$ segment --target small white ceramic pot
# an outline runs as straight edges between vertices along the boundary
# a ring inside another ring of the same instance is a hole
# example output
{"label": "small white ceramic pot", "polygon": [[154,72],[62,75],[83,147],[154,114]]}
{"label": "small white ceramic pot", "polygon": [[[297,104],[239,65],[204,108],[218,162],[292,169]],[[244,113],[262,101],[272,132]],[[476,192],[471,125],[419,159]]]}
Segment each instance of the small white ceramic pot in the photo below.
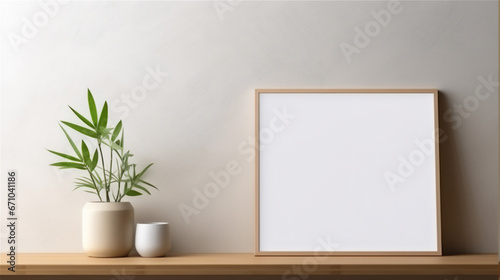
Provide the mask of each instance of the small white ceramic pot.
{"label": "small white ceramic pot", "polygon": [[165,222],[157,222],[155,223],[138,223],[136,229],[135,246],[138,253],[143,257],[158,257],[165,256],[171,248],[170,237],[169,224]]}
{"label": "small white ceramic pot", "polygon": [[82,213],[82,230],[83,248],[87,255],[91,257],[122,257],[127,256],[133,247],[134,235],[134,209],[129,202],[89,202],[85,204]]}

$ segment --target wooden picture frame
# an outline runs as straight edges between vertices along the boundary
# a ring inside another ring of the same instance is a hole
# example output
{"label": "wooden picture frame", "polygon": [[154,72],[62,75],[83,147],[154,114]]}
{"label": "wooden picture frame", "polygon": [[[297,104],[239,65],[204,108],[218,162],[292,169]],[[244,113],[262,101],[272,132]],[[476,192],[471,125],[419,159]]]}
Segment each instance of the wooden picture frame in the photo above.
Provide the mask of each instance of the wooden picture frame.
{"label": "wooden picture frame", "polygon": [[256,89],[256,230],[255,255],[325,256],[332,255],[441,255],[440,195],[439,176],[438,91],[434,89]]}

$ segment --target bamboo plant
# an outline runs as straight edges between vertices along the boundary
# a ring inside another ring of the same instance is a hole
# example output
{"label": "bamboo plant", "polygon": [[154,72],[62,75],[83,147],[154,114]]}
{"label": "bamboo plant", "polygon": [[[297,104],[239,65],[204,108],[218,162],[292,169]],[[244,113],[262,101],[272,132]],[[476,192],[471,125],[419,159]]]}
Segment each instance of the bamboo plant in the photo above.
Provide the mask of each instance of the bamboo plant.
{"label": "bamboo plant", "polygon": [[[61,169],[76,169],[86,172],[85,176],[78,177],[75,182],[76,186],[74,189],[81,189],[89,193],[96,194],[100,201],[113,202],[119,202],[126,196],[138,196],[144,194],[151,194],[148,188],[157,188],[143,179],[144,175],[152,165],[152,163],[148,165],[143,169],[138,172],[136,164],[130,162],[130,158],[134,155],[124,149],[124,130],[121,119],[114,127],[108,127],[108,105],[105,101],[99,116],[92,92],[88,89],[88,104],[90,115],[90,119],[84,116],[70,106],[71,111],[77,116],[84,126],[62,120],[60,126],[73,150],[75,154],[71,155],[64,153],[48,150],[51,154],[52,153],[66,160],[50,164]],[[81,134],[85,138],[94,141],[96,149],[92,154],[84,138],[81,141],[80,149],[66,131],[64,127],[70,128]],[[104,190],[104,198],[101,196]]]}

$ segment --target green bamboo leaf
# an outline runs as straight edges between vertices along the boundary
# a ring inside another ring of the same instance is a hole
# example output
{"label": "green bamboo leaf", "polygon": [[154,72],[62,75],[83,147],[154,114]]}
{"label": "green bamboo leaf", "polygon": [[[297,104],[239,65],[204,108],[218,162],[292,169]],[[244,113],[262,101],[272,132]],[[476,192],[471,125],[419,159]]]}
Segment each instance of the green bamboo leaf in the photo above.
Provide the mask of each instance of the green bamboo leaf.
{"label": "green bamboo leaf", "polygon": [[119,134],[122,128],[122,121],[120,120],[116,127],[114,129],[111,139],[111,141],[115,141],[115,140]]}
{"label": "green bamboo leaf", "polygon": [[98,120],[97,111],[94,99],[89,89],[88,90],[88,103],[91,116],[94,126],[95,127],[97,127],[98,123]]}
{"label": "green bamboo leaf", "polygon": [[81,161],[82,161],[82,157],[80,152],[79,150],[73,141],[64,128],[60,125],[60,126],[69,142],[75,152],[80,160]]}
{"label": "green bamboo leaf", "polygon": [[139,179],[139,182],[147,185],[151,187],[157,189],[155,190],[159,190],[157,187],[152,184],[141,179]]}
{"label": "green bamboo leaf", "polygon": [[105,128],[107,127],[99,129],[98,133],[103,137],[101,138],[105,138],[109,140],[109,136],[111,132],[114,129],[112,128]]}
{"label": "green bamboo leaf", "polygon": [[82,151],[83,159],[86,165],[90,167],[92,164],[92,160],[90,158],[90,154],[87,146],[83,140],[82,139],[81,147]]}
{"label": "green bamboo leaf", "polygon": [[110,147],[115,150],[120,151],[122,150],[122,147],[121,146],[116,144],[117,143],[112,142],[111,143]]}
{"label": "green bamboo leaf", "polygon": [[84,165],[79,163],[69,162],[55,162],[57,163],[52,163],[51,166],[54,166],[59,167],[62,169],[72,168],[85,170],[86,169]]}
{"label": "green bamboo leaf", "polygon": [[77,183],[76,186],[83,187],[87,187],[96,189],[95,188],[93,184],[85,183]]}
{"label": "green bamboo leaf", "polygon": [[97,138],[97,136],[96,132],[80,126],[75,124],[64,121],[62,121],[62,123],[71,128],[85,135],[93,138]]}
{"label": "green bamboo leaf", "polygon": [[[96,183],[98,189],[100,192],[103,188],[103,184],[101,179],[100,178],[99,174],[97,172],[95,173],[91,173],[95,175],[94,177],[93,175],[93,177]],[[93,186],[93,182],[89,182],[92,184]]]}
{"label": "green bamboo leaf", "polygon": [[93,171],[96,167],[98,163],[98,152],[96,148],[95,154],[94,152],[93,158],[91,162],[90,170]]}
{"label": "green bamboo leaf", "polygon": [[108,116],[108,107],[107,102],[105,102],[101,112],[101,114],[99,118],[98,124],[97,126],[99,131],[105,130],[107,126]]}
{"label": "green bamboo leaf", "polygon": [[68,107],[74,112],[77,117],[90,127],[94,129],[95,129],[95,126],[91,123],[93,122],[91,122],[82,115],[75,110],[70,106]]}
{"label": "green bamboo leaf", "polygon": [[134,155],[129,152],[131,151],[127,151],[123,157],[126,158],[128,158],[134,156]]}
{"label": "green bamboo leaf", "polygon": [[123,129],[120,142],[120,145],[123,149],[124,145],[124,127]]}
{"label": "green bamboo leaf", "polygon": [[128,164],[128,160],[124,159],[126,160],[123,162],[123,168],[122,166],[123,172],[128,172],[130,169],[130,165]]}
{"label": "green bamboo leaf", "polygon": [[95,192],[95,187],[92,185],[80,185],[76,186],[73,190],[76,190],[82,188],[86,188],[93,189]]}
{"label": "green bamboo leaf", "polygon": [[129,196],[138,196],[142,195],[142,194],[138,192],[133,190],[128,190],[130,191],[126,192],[126,195]]}
{"label": "green bamboo leaf", "polygon": [[80,184],[76,186],[73,190],[73,191],[79,189],[91,189],[95,192],[97,193],[97,192],[93,184]]}
{"label": "green bamboo leaf", "polygon": [[93,182],[89,179],[84,177],[81,177],[76,179],[75,184],[80,185],[88,185],[93,186]]}
{"label": "green bamboo leaf", "polygon": [[101,186],[103,181],[102,179],[99,174],[100,173],[95,172],[97,173],[93,173],[95,174],[95,178],[97,182],[98,182]]}
{"label": "green bamboo leaf", "polygon": [[134,188],[137,188],[141,190],[150,195],[152,194],[144,187],[140,185],[136,184],[135,183]]}
{"label": "green bamboo leaf", "polygon": [[86,183],[92,183],[91,179],[84,177],[79,177],[75,179],[77,182]]}
{"label": "green bamboo leaf", "polygon": [[72,161],[81,162],[81,160],[77,158],[70,155],[69,155],[62,153],[61,153],[47,149],[48,152],[49,150],[49,152],[64,158],[67,159],[71,160]]}
{"label": "green bamboo leaf", "polygon": [[[109,147],[113,150],[116,150],[121,151],[122,149],[122,147],[121,147],[114,142],[101,142],[104,144]],[[121,156],[120,157],[121,159]]]}
{"label": "green bamboo leaf", "polygon": [[[138,181],[144,174],[153,164],[152,162],[151,164],[150,164],[143,169],[139,174],[133,176],[137,178]],[[134,175],[135,173],[135,168],[134,170]]]}

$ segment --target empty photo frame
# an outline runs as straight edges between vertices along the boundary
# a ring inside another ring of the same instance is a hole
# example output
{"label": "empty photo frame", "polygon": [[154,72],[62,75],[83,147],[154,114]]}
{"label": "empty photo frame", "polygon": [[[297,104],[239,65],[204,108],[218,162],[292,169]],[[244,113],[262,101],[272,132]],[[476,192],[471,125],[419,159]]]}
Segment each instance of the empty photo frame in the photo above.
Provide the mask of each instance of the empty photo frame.
{"label": "empty photo frame", "polygon": [[438,91],[433,89],[394,89],[360,90],[312,89],[308,90],[282,89],[258,89],[256,93],[256,255],[441,255],[440,197],[439,182],[438,121]]}

